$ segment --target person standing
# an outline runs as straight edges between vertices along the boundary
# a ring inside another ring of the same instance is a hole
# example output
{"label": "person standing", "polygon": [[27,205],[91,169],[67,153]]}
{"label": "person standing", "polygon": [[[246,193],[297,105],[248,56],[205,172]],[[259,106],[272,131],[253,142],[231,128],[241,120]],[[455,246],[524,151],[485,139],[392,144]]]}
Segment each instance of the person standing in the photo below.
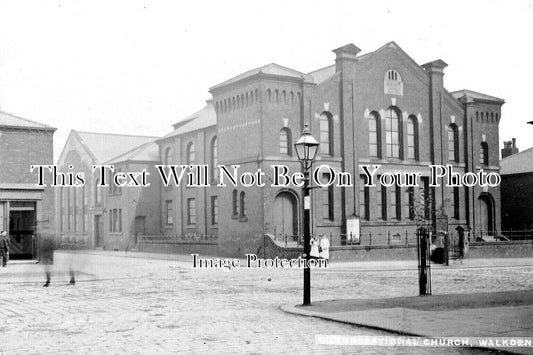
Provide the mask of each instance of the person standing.
{"label": "person standing", "polygon": [[330,244],[329,240],[325,234],[324,233],[321,237],[319,244],[319,254],[320,258],[327,260],[329,260],[329,252]]}
{"label": "person standing", "polygon": [[1,231],[0,234],[0,256],[2,259],[2,267],[6,267],[7,261],[8,261],[9,249],[9,244],[8,240],[7,233],[6,231]]}
{"label": "person standing", "polygon": [[317,259],[320,257],[319,248],[319,243],[313,236],[310,241],[311,245],[310,254],[310,259]]}

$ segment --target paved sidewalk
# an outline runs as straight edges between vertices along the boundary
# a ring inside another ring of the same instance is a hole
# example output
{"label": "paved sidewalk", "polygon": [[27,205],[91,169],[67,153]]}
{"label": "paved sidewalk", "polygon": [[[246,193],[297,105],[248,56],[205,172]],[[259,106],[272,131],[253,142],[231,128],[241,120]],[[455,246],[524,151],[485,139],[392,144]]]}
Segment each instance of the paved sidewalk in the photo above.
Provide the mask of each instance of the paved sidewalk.
{"label": "paved sidewalk", "polygon": [[[433,338],[452,337],[479,337],[483,338],[524,337],[533,338],[533,290],[525,291],[439,295],[416,297],[403,297],[380,299],[351,299],[324,301],[315,302],[309,307],[284,305],[280,308],[286,312],[301,315],[314,317],[407,335]],[[506,348],[491,346],[485,347],[520,354],[533,354],[533,347],[525,348]]]}

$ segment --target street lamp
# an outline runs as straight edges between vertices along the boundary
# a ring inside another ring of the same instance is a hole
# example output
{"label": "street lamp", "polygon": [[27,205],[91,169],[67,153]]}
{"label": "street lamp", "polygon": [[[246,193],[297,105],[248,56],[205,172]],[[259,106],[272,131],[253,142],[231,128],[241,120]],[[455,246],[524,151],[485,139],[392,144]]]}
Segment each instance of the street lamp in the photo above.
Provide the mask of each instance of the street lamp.
{"label": "street lamp", "polygon": [[306,259],[306,263],[304,268],[303,293],[303,305],[307,306],[311,304],[310,282],[310,270],[309,266],[310,254],[310,202],[309,171],[315,159],[319,144],[311,134],[307,123],[298,141],[294,144],[297,156],[301,163],[304,176],[303,195],[304,195],[303,206],[303,223],[304,245],[304,254]]}

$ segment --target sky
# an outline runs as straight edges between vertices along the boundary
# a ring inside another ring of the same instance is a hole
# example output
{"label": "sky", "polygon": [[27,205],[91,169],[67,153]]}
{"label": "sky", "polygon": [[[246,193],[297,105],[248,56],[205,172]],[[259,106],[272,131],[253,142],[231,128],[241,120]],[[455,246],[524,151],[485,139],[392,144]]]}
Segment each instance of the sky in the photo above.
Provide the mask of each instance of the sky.
{"label": "sky", "polygon": [[305,73],[334,63],[333,49],[352,42],[362,50],[362,54],[376,49],[393,40],[420,65],[439,58],[449,64],[445,71],[444,84],[449,91],[469,89],[505,99],[500,124],[500,143],[515,136],[520,151],[533,146],[533,126],[525,123],[533,119],[533,110],[522,108],[533,101],[533,49],[531,37],[533,33],[533,0],[439,1],[344,1],[337,0],[270,1],[159,1],[137,0],[36,1],[0,0],[0,110],[56,127],[54,138],[54,157],[58,157],[71,129],[86,131],[161,136],[171,131],[172,124],[202,108],[210,97],[209,88],[240,73],[273,62]]}

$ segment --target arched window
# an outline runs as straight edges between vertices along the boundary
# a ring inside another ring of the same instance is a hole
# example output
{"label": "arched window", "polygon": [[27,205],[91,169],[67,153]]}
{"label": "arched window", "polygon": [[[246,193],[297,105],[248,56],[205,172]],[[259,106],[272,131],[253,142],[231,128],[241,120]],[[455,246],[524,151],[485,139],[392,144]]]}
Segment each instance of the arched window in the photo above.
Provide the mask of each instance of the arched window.
{"label": "arched window", "polygon": [[486,166],[490,165],[489,164],[488,153],[488,145],[486,142],[482,142],[480,145],[480,164]]}
{"label": "arched window", "polygon": [[292,91],[290,92],[290,96],[291,104],[295,103],[294,102],[294,92]]}
{"label": "arched window", "polygon": [[167,147],[165,151],[164,160],[164,165],[167,165],[172,164],[173,160],[172,151],[171,147]]}
{"label": "arched window", "polygon": [[397,111],[393,108],[389,108],[386,112],[385,122],[386,136],[386,149],[387,157],[396,158],[401,159],[401,126],[399,116]]}
{"label": "arched window", "polygon": [[369,117],[368,125],[369,137],[369,157],[381,158],[381,137],[380,130],[381,128],[379,116],[376,112],[372,112]]}
{"label": "arched window", "polygon": [[407,122],[407,158],[411,160],[419,160],[418,141],[418,122],[416,117],[410,116]]}
{"label": "arched window", "polygon": [[284,89],[282,92],[283,104],[287,104],[288,103],[287,100],[287,93]]}
{"label": "arched window", "polygon": [[242,218],[246,217],[245,200],[245,192],[243,191],[241,191],[240,196],[240,218]]}
{"label": "arched window", "polygon": [[271,89],[267,89],[267,93],[268,101],[271,102],[272,100],[272,96]]}
{"label": "arched window", "polygon": [[248,91],[245,95],[246,107],[250,106],[249,105],[249,96]]}
{"label": "arched window", "polygon": [[237,217],[238,215],[238,193],[236,189],[234,189],[232,193],[232,215],[233,217]]}
{"label": "arched window", "polygon": [[280,131],[280,153],[284,155],[287,155],[292,156],[292,137],[291,132],[289,128],[282,128]]}
{"label": "arched window", "polygon": [[279,92],[276,88],[275,93],[275,102],[278,103],[279,103]]}
{"label": "arched window", "polygon": [[328,112],[323,112],[320,117],[320,153],[327,155],[333,155],[333,122],[331,114]]}
{"label": "arched window", "polygon": [[459,160],[458,137],[458,129],[456,125],[451,123],[448,127],[448,160],[452,162],[458,162]]}
{"label": "arched window", "polygon": [[195,151],[194,142],[193,144],[192,142],[188,144],[186,152],[187,156],[187,160],[186,158],[187,164],[191,165],[194,164],[195,160]]}
{"label": "arched window", "polygon": [[211,176],[213,181],[212,181],[214,184],[218,177],[218,167],[217,169],[218,161],[218,151],[217,142],[217,138],[216,135],[213,139],[212,138],[210,150],[211,154],[210,153],[211,161]]}

